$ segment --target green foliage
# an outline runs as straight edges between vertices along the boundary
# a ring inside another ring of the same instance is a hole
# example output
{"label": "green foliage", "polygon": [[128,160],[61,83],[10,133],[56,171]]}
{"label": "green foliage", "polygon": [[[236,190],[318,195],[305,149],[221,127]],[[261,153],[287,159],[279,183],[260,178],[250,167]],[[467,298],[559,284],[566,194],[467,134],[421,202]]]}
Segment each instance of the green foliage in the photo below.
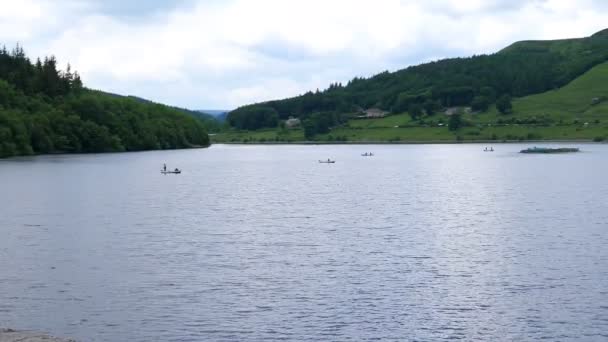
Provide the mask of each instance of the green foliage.
{"label": "green foliage", "polygon": [[441,109],[441,104],[438,100],[428,99],[424,102],[423,106],[424,110],[425,110],[426,114],[430,116],[435,114],[437,111]]}
{"label": "green foliage", "polygon": [[320,134],[325,134],[329,133],[331,127],[339,124],[343,122],[345,118],[335,113],[314,113],[304,120],[303,125],[305,138],[308,140],[312,140],[315,135]]}
{"label": "green foliage", "polygon": [[409,111],[411,106],[420,106],[421,103],[425,101],[425,95],[429,94],[411,94],[407,92],[401,92],[396,98],[395,102],[391,105],[391,109],[393,113],[400,113],[405,111]]}
{"label": "green foliage", "polygon": [[419,118],[423,115],[423,106],[417,103],[413,103],[415,104],[410,104],[408,111],[413,120],[415,120]]}
{"label": "green foliage", "polygon": [[305,120],[303,123],[304,135],[307,140],[312,140],[317,133],[315,121],[314,123],[312,120]]}
{"label": "green foliage", "polygon": [[511,97],[508,95],[502,95],[496,102],[496,107],[499,112],[503,114],[508,114],[512,112],[512,108],[513,108],[511,100]]}
{"label": "green foliage", "polygon": [[494,89],[494,88],[486,86],[485,87],[481,87],[479,93],[480,96],[485,98],[488,102],[489,103],[494,103],[496,99],[496,93]]}
{"label": "green foliage", "polygon": [[490,104],[488,98],[484,96],[476,96],[472,101],[471,106],[472,110],[477,111],[484,112],[488,110]]}
{"label": "green foliage", "polygon": [[152,149],[179,148],[209,145],[209,139],[202,122],[177,110],[161,105],[141,102],[134,99],[109,95],[104,93],[83,88],[81,78],[68,67],[65,72],[57,70],[55,61],[53,57],[31,64],[19,46],[9,54],[4,48],[0,52],[0,157],[61,152],[93,152],[130,151]]}
{"label": "green foliage", "polygon": [[227,119],[230,125],[238,129],[254,130],[262,128],[272,127],[276,127],[279,119],[277,111],[273,108],[269,106],[265,106],[263,107],[244,107],[231,112],[229,114]]}
{"label": "green foliage", "polygon": [[448,129],[451,131],[455,131],[461,128],[463,124],[461,115],[459,114],[454,114],[452,115],[451,115],[449,120],[448,123]]}
{"label": "green foliage", "polygon": [[80,77],[77,72],[72,72],[69,63],[65,72],[59,70],[55,56],[46,57],[42,62],[39,58],[34,65],[31,63],[21,46],[17,45],[10,53],[4,46],[0,51],[0,78],[11,84],[18,90],[27,95],[42,94],[51,97],[64,96],[71,93],[78,93],[82,88],[82,83]]}

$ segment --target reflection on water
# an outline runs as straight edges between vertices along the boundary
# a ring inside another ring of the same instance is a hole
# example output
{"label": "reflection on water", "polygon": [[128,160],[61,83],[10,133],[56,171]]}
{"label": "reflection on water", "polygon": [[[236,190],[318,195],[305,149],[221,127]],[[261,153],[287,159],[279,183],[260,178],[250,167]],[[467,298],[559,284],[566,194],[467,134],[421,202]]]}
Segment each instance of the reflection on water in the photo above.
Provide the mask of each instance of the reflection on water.
{"label": "reflection on water", "polygon": [[[602,340],[608,338],[608,202],[608,145],[581,145],[582,153],[562,155],[519,155],[524,145],[496,145],[494,153],[483,153],[483,145],[340,146],[217,146],[202,150],[116,154],[35,157],[0,161],[0,187],[4,204],[0,207],[0,325],[37,330],[93,341],[206,340],[369,340],[439,340],[443,339],[490,340]],[[160,175],[162,163],[184,170],[181,175]],[[337,159],[336,165],[318,164],[318,159]],[[361,157],[362,152],[374,151],[375,157]]]}

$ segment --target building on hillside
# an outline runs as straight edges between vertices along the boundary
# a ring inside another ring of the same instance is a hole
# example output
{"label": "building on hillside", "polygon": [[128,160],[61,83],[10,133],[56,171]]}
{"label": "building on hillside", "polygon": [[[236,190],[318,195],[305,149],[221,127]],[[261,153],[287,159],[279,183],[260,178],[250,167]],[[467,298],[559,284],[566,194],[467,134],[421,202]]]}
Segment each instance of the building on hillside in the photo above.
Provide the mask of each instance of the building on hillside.
{"label": "building on hillside", "polygon": [[462,110],[460,107],[450,107],[445,110],[445,115],[450,116],[457,114],[461,114]]}
{"label": "building on hillside", "polygon": [[291,117],[289,117],[289,119],[285,121],[285,124],[287,128],[292,128],[299,127],[301,124],[301,120],[297,118]]}
{"label": "building on hillside", "polygon": [[364,113],[366,118],[381,118],[385,117],[388,113],[389,112],[376,108],[370,108],[362,112]]}
{"label": "building on hillside", "polygon": [[445,110],[445,115],[450,116],[457,114],[470,114],[473,112],[472,111],[471,107],[450,107]]}

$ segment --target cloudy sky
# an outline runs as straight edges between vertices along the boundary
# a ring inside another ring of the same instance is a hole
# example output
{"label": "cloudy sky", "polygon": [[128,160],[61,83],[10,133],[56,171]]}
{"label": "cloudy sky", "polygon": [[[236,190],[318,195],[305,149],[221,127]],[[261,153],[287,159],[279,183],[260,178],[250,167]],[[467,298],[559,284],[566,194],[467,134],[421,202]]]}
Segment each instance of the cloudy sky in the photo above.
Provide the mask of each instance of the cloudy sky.
{"label": "cloudy sky", "polygon": [[335,0],[104,0],[0,0],[0,43],[10,47],[19,41],[31,57],[55,54],[61,64],[71,63],[81,74],[86,86],[127,95],[136,95],[160,102],[196,109],[231,109],[243,104],[297,95],[311,89],[325,89],[330,82],[344,82],[356,76],[370,76],[384,70],[396,70],[410,65],[441,58],[494,52],[514,41],[525,39],[552,39],[587,36],[608,26],[608,1],[602,0]]}

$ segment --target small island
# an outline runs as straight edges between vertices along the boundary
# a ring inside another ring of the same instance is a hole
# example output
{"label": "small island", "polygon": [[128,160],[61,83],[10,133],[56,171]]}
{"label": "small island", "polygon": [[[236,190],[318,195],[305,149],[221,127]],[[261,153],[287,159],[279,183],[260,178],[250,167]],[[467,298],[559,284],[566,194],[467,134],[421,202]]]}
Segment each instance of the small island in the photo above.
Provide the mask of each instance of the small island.
{"label": "small island", "polygon": [[542,154],[555,153],[563,153],[580,152],[579,148],[553,148],[537,147],[534,147],[526,149],[520,151],[520,153],[538,153]]}

